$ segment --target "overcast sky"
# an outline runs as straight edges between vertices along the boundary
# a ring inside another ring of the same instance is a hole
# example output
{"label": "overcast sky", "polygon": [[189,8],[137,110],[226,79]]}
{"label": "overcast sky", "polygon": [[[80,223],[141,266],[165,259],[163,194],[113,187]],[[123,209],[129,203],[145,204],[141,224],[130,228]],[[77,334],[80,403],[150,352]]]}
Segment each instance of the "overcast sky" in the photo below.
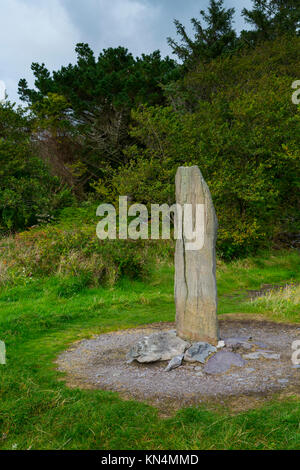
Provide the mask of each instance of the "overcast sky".
{"label": "overcast sky", "polygon": [[[32,62],[44,63],[52,71],[75,60],[74,48],[77,42],[88,42],[97,55],[104,48],[110,47],[125,46],[135,55],[151,52],[159,48],[163,55],[172,55],[166,40],[167,36],[176,37],[173,19],[176,18],[187,26],[191,17],[199,17],[200,8],[205,10],[210,0],[0,0],[1,23],[0,32],[0,80],[5,82],[10,101],[17,100],[17,85],[20,78],[26,78],[32,86],[33,81],[30,67]],[[251,6],[251,0],[225,0],[226,6],[232,6],[236,8],[236,18],[235,25],[237,30],[241,30],[244,24],[240,16],[241,8]]]}

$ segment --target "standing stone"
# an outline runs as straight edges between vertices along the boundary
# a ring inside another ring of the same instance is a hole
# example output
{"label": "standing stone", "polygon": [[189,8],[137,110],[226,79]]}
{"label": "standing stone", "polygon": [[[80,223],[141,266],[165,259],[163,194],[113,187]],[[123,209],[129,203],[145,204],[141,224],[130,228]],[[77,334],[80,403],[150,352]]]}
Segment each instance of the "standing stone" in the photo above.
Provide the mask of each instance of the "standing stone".
{"label": "standing stone", "polygon": [[178,336],[190,342],[206,342],[216,345],[219,339],[217,312],[216,258],[216,244],[218,223],[211,195],[207,185],[198,167],[180,167],[177,172],[176,179],[176,203],[181,206],[184,214],[184,204],[190,204],[193,208],[193,223],[195,224],[196,204],[204,205],[204,246],[200,249],[191,250],[187,249],[191,240],[186,239],[184,228],[184,217],[177,217],[178,225],[182,225],[182,239],[177,239],[175,261],[175,296],[177,332]]}

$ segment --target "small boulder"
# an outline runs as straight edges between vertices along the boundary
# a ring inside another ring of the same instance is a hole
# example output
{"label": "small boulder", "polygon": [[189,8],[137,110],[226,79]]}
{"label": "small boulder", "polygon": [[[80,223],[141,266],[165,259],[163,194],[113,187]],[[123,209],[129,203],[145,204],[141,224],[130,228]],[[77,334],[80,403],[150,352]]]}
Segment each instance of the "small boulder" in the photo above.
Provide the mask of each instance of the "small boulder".
{"label": "small boulder", "polygon": [[179,355],[181,356],[177,356],[172,359],[165,370],[165,372],[168,372],[175,369],[180,367],[181,366],[183,361],[184,355]]}
{"label": "small boulder", "polygon": [[215,355],[211,358],[208,361],[204,368],[204,372],[208,374],[216,374],[223,373],[230,369],[232,366],[243,367],[246,363],[240,355],[232,352],[220,351]]}
{"label": "small boulder", "polygon": [[202,342],[197,342],[199,343],[194,343],[186,352],[184,357],[185,361],[190,362],[199,362],[203,364],[204,364],[207,358],[212,354],[217,352],[217,348],[213,346],[208,343]]}
{"label": "small boulder", "polygon": [[169,361],[177,356],[183,355],[186,350],[190,347],[189,343],[176,336],[176,331],[170,331],[168,332],[156,333],[143,338],[135,345],[133,347],[127,356],[128,364],[136,361],[140,363],[150,363],[160,361]]}

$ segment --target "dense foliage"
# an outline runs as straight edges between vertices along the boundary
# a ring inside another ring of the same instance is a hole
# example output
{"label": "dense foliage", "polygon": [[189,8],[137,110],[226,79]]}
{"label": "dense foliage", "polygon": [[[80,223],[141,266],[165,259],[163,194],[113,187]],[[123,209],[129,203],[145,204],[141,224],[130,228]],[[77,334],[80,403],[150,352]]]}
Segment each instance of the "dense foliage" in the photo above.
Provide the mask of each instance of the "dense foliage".
{"label": "dense foliage", "polygon": [[251,31],[243,31],[242,38],[253,45],[260,41],[271,40],[275,39],[283,34],[287,34],[291,35],[300,33],[300,5],[298,0],[253,0],[253,10],[243,9],[243,15],[247,23],[251,25]]}
{"label": "dense foliage", "polygon": [[34,153],[30,137],[31,133],[30,122],[21,109],[15,110],[10,104],[0,106],[0,232],[20,230],[37,223],[42,220],[47,221],[54,215],[55,211],[72,200],[69,190],[61,187],[56,179],[50,175],[48,169],[40,158]]}
{"label": "dense foliage", "polygon": [[90,190],[92,184],[102,178],[106,178],[110,170],[126,162],[123,150],[131,141],[128,131],[131,121],[130,111],[141,104],[162,105],[165,101],[161,86],[179,77],[179,69],[176,63],[168,58],[162,59],[159,51],[136,59],[123,47],[105,49],[96,60],[93,52],[87,44],[78,44],[76,48],[77,56],[77,63],[60,69],[51,75],[44,64],[31,64],[35,79],[36,90],[29,89],[26,80],[21,80],[19,86],[20,98],[29,103],[36,120],[37,132],[43,132],[44,138],[40,145],[42,154],[46,156],[51,148],[51,154],[48,160],[54,172],[65,182],[69,184],[78,195]]}
{"label": "dense foliage", "polygon": [[135,113],[136,127],[132,130],[133,135],[143,146],[134,146],[127,150],[133,158],[132,163],[114,177],[115,191],[127,193],[135,200],[146,202],[174,202],[174,178],[178,165],[199,165],[210,187],[216,207],[220,223],[219,240],[219,250],[225,257],[242,254],[273,238],[281,232],[299,231],[300,119],[299,109],[291,101],[291,84],[300,71],[298,56],[300,40],[282,39],[268,43],[252,52],[216,61],[187,75],[182,83],[173,90],[172,99],[176,107],[147,107]]}
{"label": "dense foliage", "polygon": [[178,43],[173,39],[169,37],[168,41],[173,51],[183,62],[187,68],[191,68],[198,64],[209,61],[226,53],[233,51],[237,46],[237,35],[233,28],[233,17],[235,12],[235,8],[225,9],[223,5],[224,0],[211,0],[207,13],[201,9],[200,14],[207,27],[205,27],[201,21],[196,18],[192,18],[191,22],[195,33],[194,39],[189,37],[184,26],[177,20],[173,21],[176,27],[177,33],[181,39],[182,43]]}

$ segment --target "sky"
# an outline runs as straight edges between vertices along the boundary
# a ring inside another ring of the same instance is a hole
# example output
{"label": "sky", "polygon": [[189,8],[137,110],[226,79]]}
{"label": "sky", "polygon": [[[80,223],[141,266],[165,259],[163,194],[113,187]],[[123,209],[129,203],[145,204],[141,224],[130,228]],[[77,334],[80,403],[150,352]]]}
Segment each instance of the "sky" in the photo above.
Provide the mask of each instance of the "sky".
{"label": "sky", "polygon": [[[199,17],[199,11],[208,7],[209,0],[0,0],[1,25],[0,30],[0,80],[5,83],[9,100],[18,102],[17,86],[20,78],[26,78],[29,84],[33,86],[33,78],[30,67],[32,62],[45,63],[50,71],[59,69],[63,65],[75,62],[75,45],[79,42],[88,42],[97,56],[103,48],[125,46],[136,56],[159,49],[163,56],[173,54],[167,43],[166,37],[177,37],[173,22],[175,18],[187,26],[187,30],[191,32],[190,21],[191,17]],[[225,0],[226,7],[236,7],[235,26],[239,32],[245,26],[240,14],[242,8],[251,6],[252,0]]]}

